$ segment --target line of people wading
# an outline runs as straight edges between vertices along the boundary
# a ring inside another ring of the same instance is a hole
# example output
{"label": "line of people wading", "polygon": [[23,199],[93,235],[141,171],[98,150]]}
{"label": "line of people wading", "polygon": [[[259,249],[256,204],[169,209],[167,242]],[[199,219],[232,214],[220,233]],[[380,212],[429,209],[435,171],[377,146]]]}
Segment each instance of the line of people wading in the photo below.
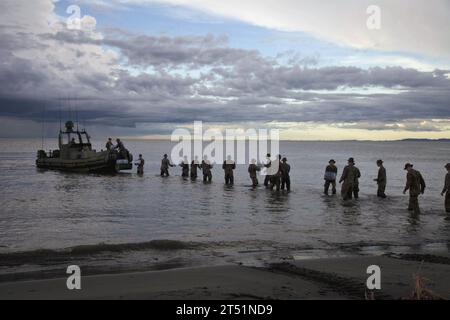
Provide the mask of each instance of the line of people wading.
{"label": "line of people wading", "polygon": [[[254,188],[258,187],[259,183],[258,178],[258,173],[264,171],[264,186],[269,189],[278,191],[283,190],[290,192],[291,188],[290,175],[291,166],[287,163],[287,158],[279,155],[275,161],[271,161],[271,154],[267,154],[264,164],[258,164],[254,158],[247,169]],[[419,196],[425,193],[426,185],[425,181],[421,173],[413,168],[413,164],[407,163],[403,169],[407,171],[406,184],[402,194],[406,194],[409,190],[409,203],[408,210],[412,211],[416,214],[420,214],[419,200]],[[361,174],[360,170],[356,167],[354,158],[350,158],[347,165],[344,169],[339,182],[341,185],[341,195],[344,201],[359,198],[359,181]],[[213,164],[206,157],[200,162],[197,156],[190,164],[186,156],[179,165],[182,169],[182,178],[196,180],[198,177],[198,172],[201,171],[203,175],[203,181],[206,183],[212,183],[212,174]],[[325,170],[324,181],[325,179],[324,192],[325,195],[329,195],[330,187],[333,195],[337,194],[337,182],[338,170],[335,160],[330,160],[328,165]],[[378,175],[374,182],[378,184],[377,196],[383,199],[387,198],[385,193],[387,184],[387,174],[383,160],[379,159],[376,163],[378,167]],[[234,185],[234,174],[236,164],[229,155],[222,165],[225,175],[225,185]],[[441,196],[445,196],[445,211],[450,214],[450,162],[444,166],[447,171]],[[170,162],[167,154],[165,154],[161,162],[161,177],[170,177],[169,168],[177,167]],[[109,150],[116,148],[120,151],[127,152],[122,142],[118,139],[115,147],[110,138],[105,148]],[[144,171],[145,161],[140,154],[136,164],[138,174],[143,175]]]}
{"label": "line of people wading", "polygon": [[[410,196],[408,210],[418,214],[420,213],[419,200],[419,196],[425,194],[426,185],[425,181],[421,173],[413,168],[413,164],[407,163],[403,169],[407,171],[406,184],[402,194],[405,194],[409,191]],[[361,171],[356,167],[354,158],[350,158],[346,166],[338,183],[342,183],[341,193],[343,200],[351,200],[354,196],[355,200],[359,198],[359,180],[361,177]],[[324,193],[328,196],[330,186],[332,186],[332,193],[337,194],[336,185],[338,170],[335,160],[330,160],[328,166],[326,167],[324,179],[325,179]],[[383,199],[387,198],[385,193],[387,184],[387,173],[382,159],[376,161],[378,168],[378,176],[374,181],[378,184],[377,196]],[[450,213],[450,162],[444,166],[447,171],[444,188],[441,194],[443,197],[445,194],[445,208],[447,213]]]}
{"label": "line of people wading", "polygon": [[[271,162],[271,154],[267,154],[266,162],[262,165],[258,164],[254,158],[247,169],[252,182],[252,186],[256,188],[259,184],[258,178],[258,174],[265,168],[266,172],[264,186],[273,190],[274,188],[278,191],[283,190],[290,192],[291,188],[290,179],[290,166],[287,162],[287,158],[282,158],[280,154],[277,161]],[[185,156],[183,161],[179,165],[182,170],[182,178],[196,180],[200,170],[202,173],[204,183],[211,183],[213,178],[212,171],[214,165],[208,160],[207,156],[200,162],[197,156],[191,163]],[[236,164],[229,155],[222,165],[224,172],[226,185],[234,185],[234,172],[236,169]],[[167,154],[165,154],[162,159],[160,173],[161,177],[170,177],[169,169],[178,166],[171,163]],[[144,174],[145,161],[140,153],[138,161],[134,164],[138,167],[138,174]]]}

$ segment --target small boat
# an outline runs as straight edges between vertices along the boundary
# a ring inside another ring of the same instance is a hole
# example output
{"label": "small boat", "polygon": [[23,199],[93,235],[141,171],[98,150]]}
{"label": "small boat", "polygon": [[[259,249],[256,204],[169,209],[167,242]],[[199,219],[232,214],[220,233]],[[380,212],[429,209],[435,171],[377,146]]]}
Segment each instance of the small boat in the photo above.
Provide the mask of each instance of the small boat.
{"label": "small boat", "polygon": [[74,130],[74,124],[71,120],[65,123],[65,131],[61,130],[59,134],[59,150],[53,150],[48,153],[43,150],[39,150],[37,154],[36,166],[41,169],[45,169],[66,171],[90,173],[117,173],[124,170],[131,170],[133,167],[133,156],[126,150],[107,150],[98,152],[92,149],[92,145],[90,141],[90,137],[84,128],[82,131]]}

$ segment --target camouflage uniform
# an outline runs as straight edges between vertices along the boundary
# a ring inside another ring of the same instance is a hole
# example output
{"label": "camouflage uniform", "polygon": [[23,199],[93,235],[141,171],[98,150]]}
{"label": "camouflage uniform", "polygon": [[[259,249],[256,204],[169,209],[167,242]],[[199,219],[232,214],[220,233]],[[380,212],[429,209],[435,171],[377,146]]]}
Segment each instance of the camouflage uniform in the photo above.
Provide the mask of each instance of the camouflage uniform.
{"label": "camouflage uniform", "polygon": [[203,172],[203,181],[206,182],[211,182],[212,180],[212,174],[211,170],[213,167],[211,164],[205,161],[202,161],[201,168]]}
{"label": "camouflage uniform", "polygon": [[377,196],[381,198],[386,198],[385,190],[386,190],[387,181],[387,177],[386,170],[383,165],[381,165],[378,172],[378,177],[376,180],[378,187]]}
{"label": "camouflage uniform", "polygon": [[138,168],[137,167],[137,172],[139,175],[143,175],[144,173],[145,160],[143,158],[139,158],[139,163],[137,164]]}
{"label": "camouflage uniform", "polygon": [[283,190],[286,188],[287,191],[290,191],[290,172],[291,168],[289,164],[285,162],[284,162],[280,164],[281,180],[281,190]]}
{"label": "camouflage uniform", "polygon": [[182,167],[182,177],[184,178],[188,178],[189,176],[189,166],[188,162],[183,162],[179,165]]}
{"label": "camouflage uniform", "polygon": [[[264,185],[265,187],[269,187],[270,182],[271,178],[271,176],[267,173],[264,180]],[[267,162],[264,166],[267,170],[268,171],[270,170],[272,163],[270,159],[268,157]]]}
{"label": "camouflage uniform", "polygon": [[198,175],[197,169],[201,167],[200,166],[197,161],[193,160],[195,161],[192,161],[191,166],[191,171],[190,175],[191,179],[197,179]]}
{"label": "camouflage uniform", "polygon": [[450,213],[450,173],[447,173],[445,180],[445,185],[443,190],[442,193],[445,194],[445,208],[447,213]]}
{"label": "camouflage uniform", "polygon": [[278,160],[272,162],[269,169],[268,168],[269,178],[269,182],[270,182],[269,186],[272,191],[276,186],[276,191],[280,191],[281,187],[281,178],[282,174],[280,169],[281,165],[279,158]]}
{"label": "camouflage uniform", "polygon": [[236,164],[235,162],[231,160],[227,160],[226,162],[225,160],[222,167],[225,172],[225,184],[229,185],[233,185],[234,183],[234,171],[236,168]]}
{"label": "camouflage uniform", "polygon": [[407,181],[406,186],[404,192],[409,190],[410,194],[410,197],[408,210],[413,211],[417,214],[421,213],[420,212],[419,204],[418,199],[419,195],[424,193],[426,187],[425,182],[420,172],[416,170],[412,169],[407,173]]}
{"label": "camouflage uniform", "polygon": [[170,162],[168,158],[164,158],[162,161],[161,168],[161,175],[162,177],[167,176],[167,177],[170,176],[169,171],[169,167],[173,167],[173,166]]}
{"label": "camouflage uniform", "polygon": [[338,171],[338,168],[334,165],[331,164],[326,167],[324,179],[325,180],[324,191],[325,194],[328,195],[330,185],[332,185],[332,192],[334,196],[337,192],[336,187],[336,179]]}
{"label": "camouflage uniform", "polygon": [[359,179],[361,176],[360,170],[356,167],[353,168],[357,171],[356,172],[354,185],[353,192],[354,198],[357,199],[359,198],[359,190],[360,192],[359,185]]}
{"label": "camouflage uniform", "polygon": [[341,190],[341,194],[344,200],[348,200],[352,199],[352,197],[354,194],[356,199],[358,196],[359,188],[359,184],[358,180],[360,176],[360,172],[358,168],[357,168],[353,165],[349,165],[344,168],[344,169],[340,182],[344,182],[343,183]]}
{"label": "camouflage uniform", "polygon": [[257,171],[258,173],[261,169],[254,163],[249,165],[248,171],[250,175],[250,177],[252,181],[253,187],[259,186],[258,185],[259,183],[257,177]]}
{"label": "camouflage uniform", "polygon": [[125,147],[122,141],[117,141],[117,145],[116,145],[115,149],[118,149],[119,155],[121,159],[128,159],[129,157],[129,153],[127,149]]}
{"label": "camouflage uniform", "polygon": [[113,149],[114,146],[112,142],[110,141],[107,142],[105,148],[106,146],[106,150],[108,150],[108,151]]}

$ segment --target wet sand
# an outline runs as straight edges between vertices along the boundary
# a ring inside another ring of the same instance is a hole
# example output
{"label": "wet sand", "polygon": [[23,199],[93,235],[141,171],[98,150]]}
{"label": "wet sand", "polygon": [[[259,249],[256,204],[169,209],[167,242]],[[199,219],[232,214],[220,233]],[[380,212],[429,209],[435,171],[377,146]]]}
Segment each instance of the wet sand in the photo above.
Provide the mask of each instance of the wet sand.
{"label": "wet sand", "polygon": [[234,300],[285,299],[337,299],[341,300],[365,299],[366,268],[371,265],[381,266],[382,289],[374,294],[376,299],[403,299],[411,296],[414,286],[413,274],[419,272],[426,281],[426,287],[443,298],[450,298],[450,269],[449,256],[444,254],[439,256],[375,257],[354,257],[284,262],[271,264],[268,268],[251,268],[240,266],[222,266],[120,274],[82,277],[82,291],[69,291],[66,287],[66,279],[61,279],[4,283],[0,285],[0,299],[148,299],[167,300],[172,299],[195,300],[222,299]]}

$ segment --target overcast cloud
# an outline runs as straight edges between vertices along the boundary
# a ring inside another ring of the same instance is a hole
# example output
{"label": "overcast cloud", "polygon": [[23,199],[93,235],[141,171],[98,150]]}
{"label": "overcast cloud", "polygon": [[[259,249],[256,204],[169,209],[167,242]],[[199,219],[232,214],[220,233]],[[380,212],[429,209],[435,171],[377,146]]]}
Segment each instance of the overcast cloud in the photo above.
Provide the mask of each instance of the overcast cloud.
{"label": "overcast cloud", "polygon": [[[16,121],[40,120],[45,105],[47,119],[57,121],[61,105],[66,110],[69,105],[79,110],[80,117],[100,126],[131,128],[153,124],[163,134],[167,133],[168,124],[186,124],[199,120],[224,123],[310,122],[348,128],[374,130],[439,131],[448,129],[439,120],[450,118],[450,82],[447,69],[426,72],[404,67],[378,67],[370,68],[334,66],[322,67],[306,66],[297,59],[290,61],[264,56],[257,50],[242,49],[230,46],[227,35],[188,35],[179,36],[144,34],[117,29],[97,31],[95,17],[83,16],[82,30],[68,30],[66,26],[54,13],[54,5],[51,0],[1,0],[0,5],[0,116],[9,127]],[[313,5],[311,1],[278,1],[279,6],[273,7],[273,1],[244,1],[238,13],[231,9],[233,1],[214,6],[211,1],[190,1],[193,7],[274,28],[310,31],[323,37],[329,28],[343,29],[331,36],[331,40],[370,46],[362,35],[344,36],[350,26],[345,23],[339,28],[333,23],[328,26],[302,16],[308,12],[312,14],[324,13],[331,4]],[[405,29],[398,27],[378,49],[424,50],[429,54],[446,55],[450,50],[448,37],[441,37],[441,32],[425,40],[433,42],[431,47],[426,41],[420,46],[408,36],[399,43],[389,37],[401,38]],[[441,20],[439,10],[448,10],[449,2],[437,0],[429,27],[419,35],[427,38],[429,30],[440,30],[450,19]],[[410,14],[428,13],[431,8],[426,8],[417,1],[408,1],[419,7]],[[296,8],[301,3],[305,5],[297,20],[286,8]],[[144,1],[110,1],[110,5],[125,5],[130,2],[148,2]],[[159,134],[154,131],[136,130],[136,134]],[[400,7],[381,2],[395,11]],[[361,6],[350,0],[354,11]],[[2,126],[0,136],[6,136],[6,127]],[[183,1],[171,0],[172,3],[188,5]],[[336,8],[335,14],[349,18]],[[269,10],[273,10],[273,19],[268,19]],[[321,19],[329,19],[328,13]]]}

